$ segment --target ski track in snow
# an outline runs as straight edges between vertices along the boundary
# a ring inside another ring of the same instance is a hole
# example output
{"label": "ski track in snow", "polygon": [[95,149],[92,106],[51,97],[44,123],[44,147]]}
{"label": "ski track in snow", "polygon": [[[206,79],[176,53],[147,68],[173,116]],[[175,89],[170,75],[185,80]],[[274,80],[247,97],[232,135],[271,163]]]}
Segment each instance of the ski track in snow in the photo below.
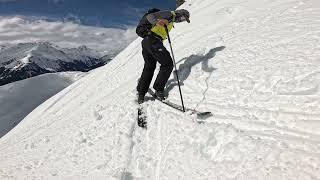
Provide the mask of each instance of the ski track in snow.
{"label": "ski track in snow", "polygon": [[[211,111],[214,115],[202,124],[196,123],[196,117],[176,111],[158,101],[148,101],[143,104],[148,117],[148,130],[139,128],[136,123],[137,109],[135,86],[143,66],[140,39],[134,42],[105,67],[99,68],[47,101],[30,114],[16,127],[0,140],[0,179],[105,179],[138,180],[205,179],[320,179],[320,95],[319,91],[320,77],[319,65],[320,49],[320,3],[315,0],[263,0],[258,3],[253,0],[237,2],[230,0],[215,1],[209,0],[188,0],[182,7],[190,10],[192,24],[177,24],[172,33],[172,39],[179,70],[182,80],[182,89],[187,107]],[[180,102],[179,92],[172,75],[167,86],[170,90],[169,101]]]}

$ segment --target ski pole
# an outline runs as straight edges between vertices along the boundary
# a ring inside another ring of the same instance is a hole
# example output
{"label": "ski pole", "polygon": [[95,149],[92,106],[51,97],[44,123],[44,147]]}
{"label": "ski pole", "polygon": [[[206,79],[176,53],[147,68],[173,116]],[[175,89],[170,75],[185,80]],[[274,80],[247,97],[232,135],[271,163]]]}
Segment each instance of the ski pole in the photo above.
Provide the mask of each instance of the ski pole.
{"label": "ski pole", "polygon": [[171,51],[173,62],[175,70],[175,72],[177,79],[179,88],[180,96],[182,104],[183,112],[185,112],[184,102],[183,99],[181,88],[178,74],[176,64],[174,55],[171,41],[169,33],[167,26],[165,26],[165,29],[168,36],[168,39]]}

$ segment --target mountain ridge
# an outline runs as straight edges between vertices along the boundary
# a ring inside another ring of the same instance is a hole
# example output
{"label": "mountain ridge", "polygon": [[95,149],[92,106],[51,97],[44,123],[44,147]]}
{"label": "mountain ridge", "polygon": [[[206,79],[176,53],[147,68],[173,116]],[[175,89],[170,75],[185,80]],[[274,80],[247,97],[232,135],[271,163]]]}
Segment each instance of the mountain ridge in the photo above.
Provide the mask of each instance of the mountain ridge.
{"label": "mountain ridge", "polygon": [[105,65],[108,61],[101,59],[102,55],[100,53],[85,46],[81,46],[77,48],[61,48],[55,45],[48,42],[36,42],[34,43],[20,43],[16,45],[4,46],[0,49],[0,86],[13,82],[46,73],[72,71],[79,71],[86,72],[101,66]]}

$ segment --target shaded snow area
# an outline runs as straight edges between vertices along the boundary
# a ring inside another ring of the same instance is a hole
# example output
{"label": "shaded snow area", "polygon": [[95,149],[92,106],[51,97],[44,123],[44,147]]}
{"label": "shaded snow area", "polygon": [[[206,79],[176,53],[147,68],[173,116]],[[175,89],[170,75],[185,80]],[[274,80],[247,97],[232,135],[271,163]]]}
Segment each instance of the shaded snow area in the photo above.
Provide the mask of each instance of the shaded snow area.
{"label": "shaded snow area", "polygon": [[[141,53],[141,38],[135,41],[106,66],[97,69],[48,100],[31,113],[17,126],[0,140],[0,179],[135,179],[147,180],[160,179],[164,180],[185,179],[189,180],[200,179],[320,179],[320,98],[319,89],[320,73],[319,69],[320,45],[320,1],[316,0],[249,0],[245,1],[223,0],[189,0],[180,7],[191,11],[191,24],[177,24],[171,35],[182,83],[186,107],[204,111],[210,111],[214,114],[202,124],[196,123],[196,117],[178,112],[157,101],[148,101],[143,104],[148,118],[148,130],[142,129],[136,126],[137,106],[135,94],[136,82],[140,75],[144,63]],[[173,75],[167,85],[170,101],[179,103],[178,89]]]}
{"label": "shaded snow area", "polygon": [[85,73],[77,72],[66,72],[62,73],[55,73],[42,75],[24,80],[8,84],[0,87],[0,138],[13,128],[25,117],[34,109],[42,103],[57,93],[71,84],[85,75]]}

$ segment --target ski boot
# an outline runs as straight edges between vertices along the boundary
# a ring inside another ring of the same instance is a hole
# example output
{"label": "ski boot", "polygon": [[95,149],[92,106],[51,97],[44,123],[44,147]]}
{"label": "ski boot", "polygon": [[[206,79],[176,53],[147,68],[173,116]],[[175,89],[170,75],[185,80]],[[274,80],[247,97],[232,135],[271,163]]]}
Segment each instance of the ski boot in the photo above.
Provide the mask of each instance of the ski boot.
{"label": "ski boot", "polygon": [[166,99],[164,93],[164,91],[156,91],[155,94],[159,100],[164,101]]}

